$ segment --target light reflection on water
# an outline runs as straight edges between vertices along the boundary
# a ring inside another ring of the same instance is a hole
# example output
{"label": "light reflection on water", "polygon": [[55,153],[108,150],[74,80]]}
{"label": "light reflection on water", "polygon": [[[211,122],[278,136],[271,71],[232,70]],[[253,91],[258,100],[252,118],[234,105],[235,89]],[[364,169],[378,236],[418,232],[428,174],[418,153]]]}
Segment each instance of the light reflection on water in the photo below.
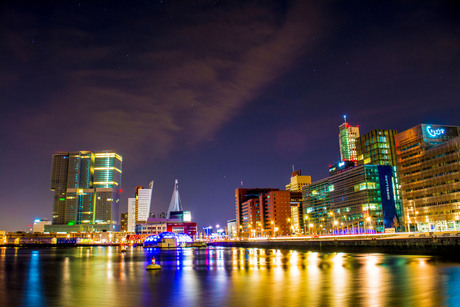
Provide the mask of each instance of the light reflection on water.
{"label": "light reflection on water", "polygon": [[[406,305],[435,306],[452,305],[460,301],[460,264],[441,261],[434,257],[374,254],[323,253],[298,251],[233,248],[182,249],[170,250],[131,248],[124,254],[116,247],[81,247],[77,248],[52,248],[34,249],[0,248],[0,306],[22,305],[27,306],[57,306],[96,305],[105,306],[148,305],[221,306],[295,306],[302,305],[321,306],[360,305],[365,306]],[[153,256],[162,267],[161,271],[146,271],[145,267],[151,262]]]}

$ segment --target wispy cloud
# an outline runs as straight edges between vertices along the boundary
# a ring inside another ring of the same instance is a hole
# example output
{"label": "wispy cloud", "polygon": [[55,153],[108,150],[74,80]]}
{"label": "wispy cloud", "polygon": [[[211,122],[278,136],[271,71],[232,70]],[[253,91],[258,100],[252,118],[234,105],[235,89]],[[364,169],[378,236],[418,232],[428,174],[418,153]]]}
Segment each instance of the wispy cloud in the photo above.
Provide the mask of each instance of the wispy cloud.
{"label": "wispy cloud", "polygon": [[[105,39],[98,30],[93,34],[90,27],[68,26],[67,30],[47,29],[48,37],[43,43],[53,54],[40,65],[42,70],[47,68],[57,74],[52,76],[53,83],[48,83],[42,105],[26,104],[25,109],[30,112],[11,114],[10,120],[20,123],[13,129],[12,134],[18,133],[29,142],[35,142],[61,148],[69,147],[73,144],[114,148],[131,153],[143,153],[153,157],[162,157],[181,146],[193,147],[203,142],[212,141],[219,129],[232,119],[266,87],[292,67],[296,60],[308,47],[312,31],[318,26],[317,12],[305,5],[288,6],[281,14],[275,7],[243,3],[241,7],[201,8],[195,9],[195,15],[180,11],[167,11],[171,14],[178,13],[183,22],[174,24],[155,35],[156,23],[150,23],[146,16],[137,20],[127,20],[115,29],[107,29],[110,39]],[[133,38],[113,39],[115,32],[124,29],[138,29],[142,24],[149,32],[138,42],[139,35],[135,33]],[[107,43],[98,43],[99,38]],[[25,82],[19,78],[16,82]]]}

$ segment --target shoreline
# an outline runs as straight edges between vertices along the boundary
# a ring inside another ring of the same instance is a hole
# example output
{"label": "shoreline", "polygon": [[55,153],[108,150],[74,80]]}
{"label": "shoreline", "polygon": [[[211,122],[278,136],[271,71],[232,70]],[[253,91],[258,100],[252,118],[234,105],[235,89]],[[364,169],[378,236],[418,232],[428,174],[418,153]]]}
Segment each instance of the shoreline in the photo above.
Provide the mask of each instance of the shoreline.
{"label": "shoreline", "polygon": [[251,248],[276,249],[290,249],[306,251],[324,252],[325,253],[334,252],[357,253],[384,253],[389,254],[412,255],[440,256],[460,262],[460,237],[428,237],[426,238],[390,238],[392,239],[375,238],[337,239],[316,239],[294,240],[258,241],[243,241],[211,242],[207,244],[211,246],[234,247]]}

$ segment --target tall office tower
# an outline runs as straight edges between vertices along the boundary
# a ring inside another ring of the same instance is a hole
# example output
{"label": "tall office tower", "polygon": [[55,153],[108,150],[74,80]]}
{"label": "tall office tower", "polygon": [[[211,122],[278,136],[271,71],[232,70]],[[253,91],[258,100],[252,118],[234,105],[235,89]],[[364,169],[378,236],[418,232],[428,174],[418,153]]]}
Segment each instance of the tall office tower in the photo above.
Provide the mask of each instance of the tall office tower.
{"label": "tall office tower", "polygon": [[[53,155],[52,161],[51,182],[50,189],[54,192],[53,215],[53,224],[46,228],[50,231],[85,230],[92,229],[99,230],[114,230],[118,229],[119,214],[118,210],[119,196],[119,187],[121,183],[121,173],[122,157],[112,152],[94,153],[87,151],[75,152],[57,153]],[[84,225],[93,225],[88,228]]]}
{"label": "tall office tower", "polygon": [[135,231],[136,219],[136,198],[128,198],[128,223],[127,221],[128,227],[128,232],[133,232]]}
{"label": "tall office tower", "polygon": [[406,228],[415,228],[420,231],[438,231],[451,230],[456,231],[460,230],[460,126],[446,126],[421,124],[396,135],[395,139],[404,211],[405,224]]}
{"label": "tall office tower", "polygon": [[343,161],[357,161],[356,139],[360,136],[359,131],[359,126],[352,126],[346,122],[346,115],[344,115],[344,123],[339,126],[339,139],[341,159]]}
{"label": "tall office tower", "polygon": [[304,228],[304,220],[302,206],[302,188],[307,185],[311,183],[311,176],[302,176],[300,170],[296,170],[298,171],[293,171],[292,175],[290,179],[290,183],[286,186],[286,190],[291,191],[291,225],[294,233],[298,233],[303,232]]}
{"label": "tall office tower", "polygon": [[128,225],[127,227],[129,232],[134,232],[136,224],[146,223],[150,215],[151,197],[152,197],[153,181],[149,184],[150,189],[146,189],[142,186],[135,186],[135,198],[128,198]]}
{"label": "tall office tower", "polygon": [[57,153],[53,155],[52,161],[51,180],[50,188],[54,193],[52,220],[53,224],[65,224],[65,216],[66,194],[67,184],[69,157],[69,153]]}
{"label": "tall office tower", "polygon": [[136,223],[146,222],[149,217],[150,213],[151,200],[152,194],[152,189],[148,189],[140,188],[138,190],[136,186]]}
{"label": "tall office tower", "polygon": [[357,145],[357,156],[358,164],[386,165],[397,166],[397,162],[395,140],[396,130],[387,130],[375,129],[367,133],[358,137],[356,141]]}

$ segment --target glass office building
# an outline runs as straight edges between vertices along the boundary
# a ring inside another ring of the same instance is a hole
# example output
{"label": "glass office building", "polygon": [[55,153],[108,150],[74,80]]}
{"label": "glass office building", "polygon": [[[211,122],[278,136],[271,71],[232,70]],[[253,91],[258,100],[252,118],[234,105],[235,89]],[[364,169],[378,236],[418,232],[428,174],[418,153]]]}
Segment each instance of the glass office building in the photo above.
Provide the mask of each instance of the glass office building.
{"label": "glass office building", "polygon": [[303,210],[308,222],[308,234],[326,234],[333,233],[340,234],[367,233],[384,232],[386,228],[397,228],[400,222],[401,213],[399,192],[397,188],[398,184],[395,167],[383,165],[360,165],[346,171],[334,174],[329,177],[313,183],[303,188]]}
{"label": "glass office building", "polygon": [[404,208],[404,223],[408,229],[423,231],[437,231],[460,230],[460,127],[455,126],[421,124],[396,135],[395,139],[401,186],[401,191]]}
{"label": "glass office building", "polygon": [[119,198],[122,168],[122,157],[113,152],[93,153],[89,151],[75,152],[57,153],[53,155],[50,188],[54,192],[53,215],[53,225],[47,226],[47,231],[53,231],[54,228],[62,232],[66,224],[70,230],[75,231],[82,229],[88,229],[88,227],[78,227],[78,225],[99,225],[90,229],[115,230],[119,228]]}
{"label": "glass office building", "polygon": [[389,130],[375,129],[357,138],[357,156],[358,164],[384,165],[397,166],[397,160],[395,142],[395,136],[398,132],[395,130]]}

